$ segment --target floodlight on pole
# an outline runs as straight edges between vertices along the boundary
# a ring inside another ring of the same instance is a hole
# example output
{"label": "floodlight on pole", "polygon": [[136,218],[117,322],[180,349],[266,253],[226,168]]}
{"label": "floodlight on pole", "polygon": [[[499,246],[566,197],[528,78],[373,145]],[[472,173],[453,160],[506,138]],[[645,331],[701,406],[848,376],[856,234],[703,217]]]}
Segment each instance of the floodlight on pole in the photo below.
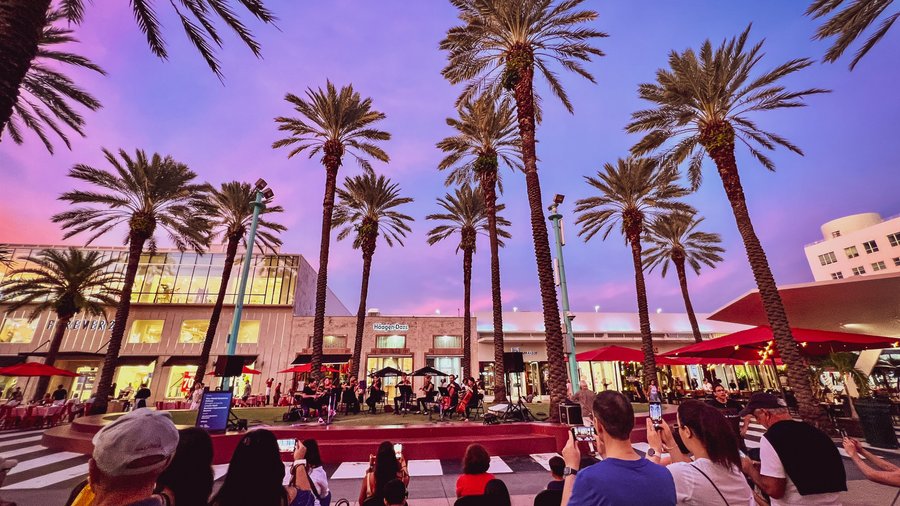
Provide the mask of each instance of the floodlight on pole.
{"label": "floodlight on pole", "polygon": [[573,394],[579,392],[579,377],[576,358],[575,336],[572,327],[574,316],[570,309],[562,248],[565,244],[562,226],[562,216],[558,210],[558,206],[564,202],[565,196],[561,194],[556,194],[552,203],[548,208],[551,214],[547,217],[553,224],[556,246],[556,262],[558,281],[566,335],[566,343],[567,361],[571,385]]}

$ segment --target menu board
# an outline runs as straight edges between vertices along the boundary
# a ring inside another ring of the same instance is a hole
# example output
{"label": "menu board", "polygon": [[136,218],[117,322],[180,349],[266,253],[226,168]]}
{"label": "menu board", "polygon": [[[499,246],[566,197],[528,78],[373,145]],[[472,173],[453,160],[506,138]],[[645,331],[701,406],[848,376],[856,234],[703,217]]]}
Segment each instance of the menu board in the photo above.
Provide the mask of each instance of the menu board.
{"label": "menu board", "polygon": [[229,413],[231,405],[233,393],[229,391],[208,391],[203,394],[196,421],[196,426],[204,429],[210,432],[224,432],[227,426]]}

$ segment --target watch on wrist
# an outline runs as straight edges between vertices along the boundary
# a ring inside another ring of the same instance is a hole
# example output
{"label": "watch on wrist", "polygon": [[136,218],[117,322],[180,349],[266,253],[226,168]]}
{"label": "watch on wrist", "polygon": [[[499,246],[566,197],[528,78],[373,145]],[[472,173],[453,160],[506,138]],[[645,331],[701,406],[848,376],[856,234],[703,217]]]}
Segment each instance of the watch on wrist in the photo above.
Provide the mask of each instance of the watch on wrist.
{"label": "watch on wrist", "polygon": [[563,477],[574,476],[578,473],[578,469],[569,467],[568,466],[564,468],[563,473]]}
{"label": "watch on wrist", "polygon": [[306,459],[304,458],[302,459],[297,459],[294,461],[294,465],[306,465],[307,463]]}
{"label": "watch on wrist", "polygon": [[655,457],[659,456],[659,453],[652,447],[647,450],[646,455],[649,458]]}

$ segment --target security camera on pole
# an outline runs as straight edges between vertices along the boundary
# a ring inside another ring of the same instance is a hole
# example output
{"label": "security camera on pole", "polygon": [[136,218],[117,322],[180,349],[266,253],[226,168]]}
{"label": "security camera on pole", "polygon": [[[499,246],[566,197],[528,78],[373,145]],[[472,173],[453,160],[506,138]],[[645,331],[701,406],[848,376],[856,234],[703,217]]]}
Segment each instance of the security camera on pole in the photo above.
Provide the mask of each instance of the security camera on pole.
{"label": "security camera on pole", "polygon": [[556,283],[560,288],[560,296],[564,319],[564,324],[566,335],[565,345],[571,386],[573,394],[579,392],[579,377],[576,359],[575,340],[571,321],[576,317],[570,310],[562,248],[565,244],[562,227],[562,216],[558,211],[558,207],[564,200],[565,196],[561,194],[556,194],[553,203],[548,208],[551,214],[547,217],[553,224],[556,248],[556,261],[554,265],[554,269],[556,276]]}
{"label": "security camera on pole", "polygon": [[[250,268],[253,249],[260,211],[265,207],[265,201],[270,200],[275,196],[272,189],[268,188],[265,180],[260,177],[255,184],[256,194],[251,225],[247,241],[247,246],[244,258],[231,329],[227,337],[227,355],[231,356],[235,355],[238,334],[243,307],[246,286]],[[223,377],[222,390],[230,390],[232,378]]]}

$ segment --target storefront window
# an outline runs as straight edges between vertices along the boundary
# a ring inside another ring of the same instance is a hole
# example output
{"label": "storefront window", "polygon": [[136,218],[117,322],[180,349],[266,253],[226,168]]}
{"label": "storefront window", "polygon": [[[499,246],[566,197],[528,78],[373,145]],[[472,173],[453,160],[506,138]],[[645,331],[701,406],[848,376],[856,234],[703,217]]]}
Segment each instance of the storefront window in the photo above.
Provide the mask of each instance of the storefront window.
{"label": "storefront window", "polygon": [[260,320],[242,320],[240,323],[237,342],[241,344],[249,344],[258,343],[260,330]]}
{"label": "storefront window", "polygon": [[449,357],[445,356],[443,357],[440,356],[436,357],[426,357],[426,365],[434,368],[446,374],[452,374],[458,377],[460,376],[461,368],[461,357]]}
{"label": "storefront window", "polygon": [[442,335],[440,336],[434,336],[434,348],[437,349],[460,348],[462,347],[461,341],[462,341],[460,336]]}
{"label": "storefront window", "polygon": [[135,393],[139,387],[145,384],[149,386],[152,379],[153,372],[155,367],[155,361],[147,365],[123,366],[118,367],[114,379],[116,386],[117,394],[130,385]]}
{"label": "storefront window", "polygon": [[209,327],[209,320],[183,320],[179,337],[179,343],[199,344],[203,342]]}
{"label": "storefront window", "polygon": [[405,348],[405,343],[406,335],[380,335],[376,337],[376,348],[380,348],[395,349]]}
{"label": "storefront window", "polygon": [[0,329],[0,343],[31,343],[37,327],[37,319],[31,322],[26,318],[5,318]]}
{"label": "storefront window", "polygon": [[[392,367],[405,372],[412,372],[413,368],[413,362],[412,357],[368,357],[366,370],[370,374],[386,367]],[[382,386],[386,393],[386,399],[389,404],[393,404],[393,398],[397,395],[395,385],[399,382],[399,377],[386,377],[382,379]]]}
{"label": "storefront window", "polygon": [[166,398],[175,398],[182,399],[186,398],[193,385],[195,374],[197,370],[197,366],[193,365],[185,366],[172,366],[170,369],[169,379],[167,385]]}
{"label": "storefront window", "polygon": [[165,320],[135,320],[132,324],[131,332],[129,336],[129,343],[151,344],[160,342]]}
{"label": "storefront window", "polygon": [[81,367],[77,367],[75,371],[79,376],[75,378],[71,393],[77,396],[80,400],[85,401],[91,397],[98,372],[98,367],[90,366],[83,366]]}
{"label": "storefront window", "polygon": [[327,335],[323,337],[323,348],[330,349],[343,349],[347,348],[347,336],[341,336]]}

